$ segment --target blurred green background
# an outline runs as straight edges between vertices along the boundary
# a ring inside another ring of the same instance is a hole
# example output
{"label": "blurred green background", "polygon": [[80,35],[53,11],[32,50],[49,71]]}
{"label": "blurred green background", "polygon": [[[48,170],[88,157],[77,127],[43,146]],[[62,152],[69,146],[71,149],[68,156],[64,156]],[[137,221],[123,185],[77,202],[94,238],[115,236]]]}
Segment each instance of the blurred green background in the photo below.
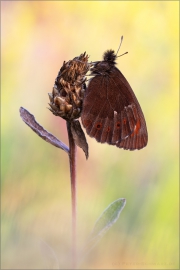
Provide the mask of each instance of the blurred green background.
{"label": "blurred green background", "polygon": [[118,221],[79,267],[88,269],[178,269],[179,248],[178,244],[179,208],[178,188],[179,112],[178,98],[179,56],[179,1],[75,1],[1,1],[1,121],[2,125],[1,144],[2,157],[1,174],[1,269],[48,269],[57,268],[46,245],[51,246],[57,255],[60,268],[71,268],[70,260],[71,248],[71,199],[68,158],[65,153],[42,140],[23,123],[19,115],[19,107],[22,106],[35,115],[37,121],[53,134],[68,144],[65,121],[52,115],[47,109],[49,100],[47,92],[51,92],[55,78],[64,60],[68,61],[86,51],[90,56],[90,61],[101,60],[105,50],[110,49],[118,50],[121,35],[125,36],[119,53],[128,51],[128,55],[118,58],[117,66],[129,81],[142,107],[147,123],[149,138],[148,146],[140,151],[131,152],[104,144],[99,144],[93,139],[87,136],[90,156],[87,162],[81,148],[77,152],[78,240],[78,250],[82,249],[99,215],[111,202],[119,198],[126,198],[127,203]]}

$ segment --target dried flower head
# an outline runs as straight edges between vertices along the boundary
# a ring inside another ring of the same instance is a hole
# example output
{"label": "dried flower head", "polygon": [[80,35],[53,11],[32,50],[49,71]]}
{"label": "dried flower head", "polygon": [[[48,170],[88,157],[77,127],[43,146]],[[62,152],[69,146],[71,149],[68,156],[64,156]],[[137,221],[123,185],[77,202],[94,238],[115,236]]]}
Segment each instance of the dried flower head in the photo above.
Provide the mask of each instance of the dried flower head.
{"label": "dried flower head", "polygon": [[88,63],[88,56],[85,51],[85,53],[80,55],[79,57],[75,57],[74,59],[67,62],[64,61],[63,65],[60,70],[57,77],[53,88],[52,93],[48,93],[50,101],[49,106],[50,104],[50,110],[54,115],[59,116],[69,121],[79,118],[82,110],[82,104],[86,85],[85,84],[86,79],[85,76],[90,68],[91,64]]}

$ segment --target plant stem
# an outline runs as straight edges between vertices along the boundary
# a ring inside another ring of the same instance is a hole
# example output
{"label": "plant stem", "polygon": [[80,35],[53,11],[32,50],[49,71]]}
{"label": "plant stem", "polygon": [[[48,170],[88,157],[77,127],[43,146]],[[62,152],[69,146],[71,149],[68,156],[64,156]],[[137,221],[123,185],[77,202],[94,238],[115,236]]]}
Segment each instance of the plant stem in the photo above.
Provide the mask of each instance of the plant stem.
{"label": "plant stem", "polygon": [[76,147],[71,130],[71,123],[69,122],[65,122],[67,123],[67,127],[69,142],[69,158],[70,170],[71,186],[71,190],[72,208],[72,268],[75,269],[76,269]]}

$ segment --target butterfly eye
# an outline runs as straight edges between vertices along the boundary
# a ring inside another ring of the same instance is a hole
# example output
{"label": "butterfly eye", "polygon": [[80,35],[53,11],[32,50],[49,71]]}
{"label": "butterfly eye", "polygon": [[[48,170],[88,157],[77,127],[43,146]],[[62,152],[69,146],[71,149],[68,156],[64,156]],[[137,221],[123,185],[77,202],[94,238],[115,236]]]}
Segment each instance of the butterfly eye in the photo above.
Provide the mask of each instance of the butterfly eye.
{"label": "butterfly eye", "polygon": [[103,124],[98,124],[100,123],[96,124],[96,127],[99,131],[101,129],[102,125]]}

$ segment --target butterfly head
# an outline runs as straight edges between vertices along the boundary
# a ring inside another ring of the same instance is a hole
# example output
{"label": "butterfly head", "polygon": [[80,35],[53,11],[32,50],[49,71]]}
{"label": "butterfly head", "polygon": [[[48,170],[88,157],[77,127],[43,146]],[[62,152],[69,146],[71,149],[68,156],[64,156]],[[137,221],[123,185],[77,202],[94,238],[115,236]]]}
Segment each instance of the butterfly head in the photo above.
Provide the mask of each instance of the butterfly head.
{"label": "butterfly head", "polygon": [[110,63],[114,65],[115,64],[117,63],[115,61],[117,57],[114,51],[115,50],[108,50],[104,53],[103,58],[103,60]]}

